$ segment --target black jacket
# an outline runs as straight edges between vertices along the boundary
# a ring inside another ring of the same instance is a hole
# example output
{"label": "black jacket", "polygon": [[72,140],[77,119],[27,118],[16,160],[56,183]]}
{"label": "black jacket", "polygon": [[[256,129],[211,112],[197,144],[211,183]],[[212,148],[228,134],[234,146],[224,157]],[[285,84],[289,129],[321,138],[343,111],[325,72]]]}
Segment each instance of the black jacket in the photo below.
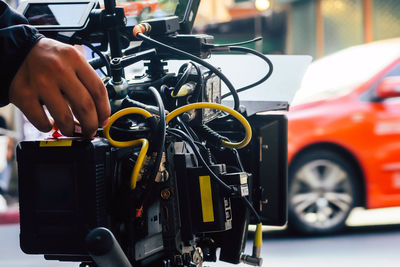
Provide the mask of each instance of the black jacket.
{"label": "black jacket", "polygon": [[8,6],[4,1],[0,1],[0,78],[0,106],[3,106],[9,103],[8,91],[12,80],[28,53],[42,36],[31,26],[27,25],[28,23],[27,19]]}

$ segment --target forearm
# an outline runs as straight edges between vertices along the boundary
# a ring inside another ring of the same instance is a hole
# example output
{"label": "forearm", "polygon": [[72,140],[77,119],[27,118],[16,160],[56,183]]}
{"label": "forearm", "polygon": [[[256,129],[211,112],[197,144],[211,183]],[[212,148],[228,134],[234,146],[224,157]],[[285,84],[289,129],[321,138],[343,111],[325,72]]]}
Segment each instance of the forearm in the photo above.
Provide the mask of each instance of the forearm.
{"label": "forearm", "polygon": [[0,105],[2,106],[9,103],[8,91],[12,80],[27,55],[33,47],[42,36],[33,27],[28,25],[26,18],[16,12],[3,1],[0,1],[0,74],[1,78],[0,93]]}
{"label": "forearm", "polygon": [[[89,137],[94,136],[98,128],[105,125],[110,115],[110,107],[106,89],[103,82],[94,70],[76,48],[49,38],[44,38],[32,27],[27,25],[28,21],[7,6],[4,2],[0,2],[0,72],[2,76],[0,91],[0,104],[6,105],[9,101],[18,107],[27,117],[30,122],[38,129],[45,132],[51,130],[54,122],[64,135],[72,136],[75,130],[74,117],[78,119],[81,124],[83,135]],[[43,104],[52,117],[51,121],[46,113]]]}

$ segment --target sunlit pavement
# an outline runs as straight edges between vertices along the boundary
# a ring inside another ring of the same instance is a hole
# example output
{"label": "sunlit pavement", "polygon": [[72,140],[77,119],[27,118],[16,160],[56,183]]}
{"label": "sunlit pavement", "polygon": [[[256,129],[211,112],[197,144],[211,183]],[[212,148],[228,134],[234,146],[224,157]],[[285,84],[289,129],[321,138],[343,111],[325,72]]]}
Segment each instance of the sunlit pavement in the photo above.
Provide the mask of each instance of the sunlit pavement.
{"label": "sunlit pavement", "polygon": [[[377,225],[400,224],[400,208],[388,208],[382,209],[366,210],[359,208],[354,209],[346,222],[348,226],[360,226]],[[400,262],[399,265],[400,267]]]}
{"label": "sunlit pavement", "polygon": [[[400,266],[400,255],[399,251],[400,243],[400,208],[385,209],[364,211],[355,209],[348,221],[349,227],[343,232],[335,235],[318,237],[297,237],[276,228],[265,227],[262,254],[264,261],[263,266],[282,267],[348,267],[391,267]],[[0,267],[44,267],[48,266],[63,267],[77,267],[78,263],[62,263],[45,261],[42,256],[31,256],[25,255],[20,251],[18,243],[18,234],[19,228],[18,224],[0,226]],[[203,266],[217,267],[248,266],[243,264],[237,265],[231,265],[220,262],[216,263],[207,263]],[[251,252],[251,241],[247,245],[247,253]]]}

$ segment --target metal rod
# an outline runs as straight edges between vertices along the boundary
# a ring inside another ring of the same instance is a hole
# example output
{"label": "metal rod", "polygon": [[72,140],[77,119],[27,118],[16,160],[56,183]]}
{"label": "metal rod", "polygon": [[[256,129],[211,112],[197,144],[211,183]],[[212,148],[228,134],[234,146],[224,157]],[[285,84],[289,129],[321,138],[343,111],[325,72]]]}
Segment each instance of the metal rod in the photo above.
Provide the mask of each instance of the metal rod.
{"label": "metal rod", "polygon": [[108,25],[107,32],[107,33],[109,40],[111,56],[113,58],[122,56],[120,40],[120,32],[119,27],[121,26],[117,23],[115,23],[115,18],[117,17],[116,10],[116,1],[114,0],[104,0],[106,19],[109,23],[111,21],[112,26]]}
{"label": "metal rod", "polygon": [[111,14],[115,13],[116,1],[114,0],[104,0],[104,2],[105,10],[106,14]]}
{"label": "metal rod", "polygon": [[100,227],[94,229],[90,231],[86,238],[86,242],[89,253],[92,258],[99,267],[132,267],[132,266],[112,233],[112,232],[105,228]]}

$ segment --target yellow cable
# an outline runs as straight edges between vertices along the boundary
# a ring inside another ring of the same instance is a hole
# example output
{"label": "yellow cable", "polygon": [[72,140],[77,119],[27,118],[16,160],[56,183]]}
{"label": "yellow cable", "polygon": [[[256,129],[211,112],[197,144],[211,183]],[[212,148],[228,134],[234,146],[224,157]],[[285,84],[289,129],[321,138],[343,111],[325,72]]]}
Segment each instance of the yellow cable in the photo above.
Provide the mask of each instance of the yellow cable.
{"label": "yellow cable", "polygon": [[255,233],[254,242],[254,246],[258,248],[260,248],[262,245],[262,223],[258,223],[260,224],[257,224]]}
{"label": "yellow cable", "polygon": [[221,110],[226,112],[230,114],[239,120],[244,127],[246,132],[245,137],[242,141],[236,143],[223,140],[222,145],[229,148],[234,148],[239,149],[245,147],[250,141],[252,136],[252,132],[251,127],[247,120],[238,112],[228,107],[215,103],[199,102],[201,103],[195,103],[186,105],[179,108],[173,111],[166,116],[166,123],[169,123],[172,119],[181,114],[190,110],[197,109],[203,109],[207,108]]}
{"label": "yellow cable", "polygon": [[132,172],[131,179],[131,190],[136,188],[137,179],[149,146],[149,143],[147,139],[143,138],[135,140],[125,141],[117,141],[112,139],[110,135],[110,129],[113,123],[118,119],[126,115],[133,114],[138,114],[148,118],[152,116],[149,112],[143,109],[139,108],[127,108],[117,112],[111,116],[108,123],[104,128],[104,134],[110,143],[112,145],[116,147],[126,147],[135,146],[141,144],[141,149],[139,155]]}
{"label": "yellow cable", "polygon": [[110,144],[116,147],[128,147],[133,146],[139,144],[135,141],[137,140],[125,141],[116,141],[111,138],[109,132],[112,124],[117,120],[122,117],[126,115],[133,114],[138,114],[143,116],[147,118],[151,117],[153,115],[151,113],[143,109],[139,108],[126,108],[124,109],[119,111],[113,114],[110,118],[108,124],[104,127],[104,131],[105,137],[109,140]]}

